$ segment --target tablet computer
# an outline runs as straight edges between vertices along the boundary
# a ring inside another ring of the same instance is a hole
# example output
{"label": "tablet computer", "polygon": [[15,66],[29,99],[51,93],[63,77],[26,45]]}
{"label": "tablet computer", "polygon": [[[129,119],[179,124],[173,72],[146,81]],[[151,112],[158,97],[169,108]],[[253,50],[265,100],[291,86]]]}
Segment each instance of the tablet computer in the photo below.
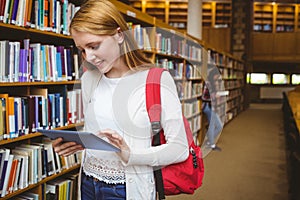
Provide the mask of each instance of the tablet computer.
{"label": "tablet computer", "polygon": [[95,135],[93,133],[77,131],[65,130],[51,130],[37,129],[37,131],[48,137],[52,139],[55,139],[61,137],[66,142],[74,142],[78,144],[81,144],[84,148],[89,149],[99,150],[112,151],[119,152],[120,150],[119,148]]}

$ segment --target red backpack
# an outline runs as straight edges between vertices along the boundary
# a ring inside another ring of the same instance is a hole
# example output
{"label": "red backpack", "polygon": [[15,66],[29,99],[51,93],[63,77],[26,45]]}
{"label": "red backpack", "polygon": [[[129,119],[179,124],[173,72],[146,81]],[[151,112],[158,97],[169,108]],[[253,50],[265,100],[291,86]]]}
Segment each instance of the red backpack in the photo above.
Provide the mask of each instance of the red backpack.
{"label": "red backpack", "polygon": [[[156,188],[159,195],[159,199],[165,199],[165,195],[174,195],[182,193],[191,194],[198,188],[202,185],[202,181],[204,174],[204,168],[202,154],[201,150],[199,146],[195,145],[192,132],[190,128],[190,125],[186,118],[183,116],[186,134],[190,150],[188,158],[184,161],[179,163],[169,165],[161,169],[154,171],[155,178],[156,184]],[[165,70],[161,68],[151,68],[148,73],[146,85],[146,105],[152,128],[153,135],[153,144],[154,146],[166,143],[164,136],[160,123],[161,112],[160,85],[161,74]],[[151,107],[151,112],[148,111]]]}

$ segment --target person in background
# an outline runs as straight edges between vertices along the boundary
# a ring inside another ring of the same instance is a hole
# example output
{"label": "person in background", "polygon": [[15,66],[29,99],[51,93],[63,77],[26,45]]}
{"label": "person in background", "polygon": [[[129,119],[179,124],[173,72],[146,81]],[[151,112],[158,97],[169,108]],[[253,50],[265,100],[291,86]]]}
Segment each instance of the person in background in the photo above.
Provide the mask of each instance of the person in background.
{"label": "person in background", "polygon": [[205,82],[202,95],[202,110],[203,112],[206,116],[208,123],[208,128],[206,134],[207,140],[205,141],[205,145],[212,149],[212,150],[221,151],[221,148],[216,145],[216,139],[220,133],[223,127],[223,124],[218,114],[215,109],[216,107],[217,88],[218,82],[218,78],[220,77],[220,73],[218,69],[216,68],[212,68],[208,73],[207,79]]}
{"label": "person in background", "polygon": [[73,142],[64,142],[61,137],[53,141],[54,150],[60,155],[66,156],[83,150],[83,156],[80,177],[79,198],[86,200],[130,199],[143,200],[156,200],[156,192],[153,168],[168,165],[186,160],[188,156],[188,145],[182,117],[181,103],[178,97],[175,83],[169,72],[163,72],[161,80],[161,98],[162,110],[161,123],[167,143],[159,146],[152,146],[152,139],[151,126],[146,108],[145,85],[149,68],[154,66],[137,46],[126,23],[118,9],[109,0],[87,0],[76,13],[70,24],[71,35],[77,47],[82,53],[87,70],[82,74],[81,81],[84,116],[84,131],[91,132],[108,141],[119,148],[121,152],[111,152],[98,150],[84,149],[79,145]]}

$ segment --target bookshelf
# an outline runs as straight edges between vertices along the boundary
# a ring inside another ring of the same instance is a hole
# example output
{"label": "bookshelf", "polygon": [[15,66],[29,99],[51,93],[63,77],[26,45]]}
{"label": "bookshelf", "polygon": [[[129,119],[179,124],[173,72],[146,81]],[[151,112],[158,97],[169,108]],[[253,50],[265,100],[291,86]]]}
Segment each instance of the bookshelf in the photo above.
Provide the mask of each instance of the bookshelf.
{"label": "bookshelf", "polygon": [[[1,59],[0,82],[0,128],[0,146],[1,170],[0,199],[10,199],[25,195],[38,195],[38,199],[44,199],[46,195],[46,185],[49,181],[53,181],[60,177],[78,173],[81,157],[80,153],[65,157],[61,157],[53,151],[51,141],[36,131],[37,128],[54,129],[76,129],[83,126],[82,108],[75,105],[80,105],[80,99],[79,62],[79,57],[72,39],[69,35],[68,24],[70,19],[67,15],[72,16],[77,6],[71,2],[65,2],[55,1],[56,9],[54,9],[54,4],[36,5],[31,1],[24,4],[20,1],[16,1],[15,6],[6,10],[6,16],[0,11],[0,55]],[[5,9],[6,5],[4,0],[0,7]],[[6,1],[8,9],[10,1]],[[38,13],[41,18],[35,17]],[[11,166],[5,169],[4,165]],[[75,182],[70,180],[70,185]],[[62,13],[58,17],[57,13]]]}
{"label": "bookshelf", "polygon": [[188,6],[187,2],[177,1],[170,1],[169,4],[169,18],[168,23],[172,26],[179,29],[186,29],[187,27],[187,20]]}
{"label": "bookshelf", "polygon": [[213,27],[213,20],[214,12],[213,5],[215,5],[215,2],[214,4],[212,3],[207,2],[202,4],[202,26],[205,27]]}
{"label": "bookshelf", "polygon": [[244,64],[242,60],[236,59],[231,55],[217,50],[213,48],[208,48],[208,60],[207,64],[210,67],[217,67],[221,74],[222,78],[219,83],[217,89],[221,94],[217,96],[216,104],[216,108],[217,112],[220,116],[221,120],[226,124],[239,114],[240,112],[244,110],[244,85],[245,87],[244,79],[245,75],[244,74]]}
{"label": "bookshelf", "polygon": [[273,33],[288,32],[294,32],[298,30],[299,12],[299,4],[285,3],[287,4],[277,3],[270,3],[254,2],[253,11],[253,16],[254,20],[253,29],[256,32],[269,32]]}
{"label": "bookshelf", "polygon": [[[176,28],[183,30],[187,30],[187,19],[188,5],[188,1],[184,1],[168,0],[169,1],[151,0],[144,1],[136,0],[130,0],[131,5],[135,8],[150,15],[155,17],[160,20]],[[231,5],[231,1],[203,1],[202,8],[202,15],[203,17],[202,22],[202,26],[205,27],[222,28],[231,26],[231,15],[232,17],[231,10],[232,10]]]}
{"label": "bookshelf", "polygon": [[279,62],[283,63],[288,62],[299,63],[299,29],[300,25],[299,18],[299,3],[293,3],[289,2],[285,3],[259,2],[253,2],[253,30],[251,38],[252,47],[251,54],[252,54],[250,59],[257,62],[264,61],[268,61]]}
{"label": "bookshelf", "polygon": [[273,30],[273,8],[273,4],[269,3],[259,3],[255,2],[254,5],[254,31],[265,32],[272,32]]}
{"label": "bookshelf", "polygon": [[222,3],[217,3],[216,8],[216,18],[215,27],[230,27],[231,25],[232,7],[231,2],[224,2]]}
{"label": "bookshelf", "polygon": [[231,5],[231,1],[218,2],[212,1],[210,2],[203,2],[202,7],[202,16],[203,14],[202,22],[202,26],[204,27],[223,28],[231,27],[231,16],[232,18],[231,9],[232,11]]}
{"label": "bookshelf", "polygon": [[[202,4],[202,40],[224,51],[230,51],[230,39],[232,19],[232,4],[230,0],[214,1],[205,0]],[[152,16],[157,20],[161,21],[173,27],[182,32],[187,32],[187,21],[188,5],[188,1],[182,1],[170,0],[166,1],[154,0],[148,1],[134,0],[130,0],[130,5],[143,13],[146,13]],[[224,40],[224,35],[228,39]],[[150,12],[151,9],[156,11]]]}
{"label": "bookshelf", "polygon": [[280,5],[280,3],[277,7],[276,18],[276,32],[293,32],[295,29],[295,5]]}

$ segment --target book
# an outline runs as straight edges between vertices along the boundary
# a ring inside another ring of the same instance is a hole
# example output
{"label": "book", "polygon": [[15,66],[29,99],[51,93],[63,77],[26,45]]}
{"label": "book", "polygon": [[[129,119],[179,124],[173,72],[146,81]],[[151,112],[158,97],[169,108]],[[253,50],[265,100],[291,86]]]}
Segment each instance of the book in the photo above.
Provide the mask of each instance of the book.
{"label": "book", "polygon": [[7,169],[8,165],[9,157],[10,153],[10,149],[6,149],[8,148],[2,150],[3,156],[2,154],[2,159],[1,163],[2,162],[0,170],[1,174],[0,175],[0,194],[1,196],[4,186],[4,182]]}
{"label": "book", "polygon": [[7,194],[8,190],[8,186],[10,174],[12,164],[13,160],[13,156],[14,157],[11,153],[8,157],[7,164],[7,166],[5,170],[3,168],[4,176],[3,185],[2,190],[1,197],[3,197]]}
{"label": "book", "polygon": [[0,41],[1,51],[1,55],[0,70],[1,72],[0,77],[0,81],[3,82],[7,82],[8,80],[10,60],[9,61],[10,55],[10,50],[9,41],[7,40],[2,40],[4,41]]}
{"label": "book", "polygon": [[2,176],[1,175],[2,175],[2,171],[5,158],[6,152],[6,150],[2,148],[3,149],[0,149],[0,185],[1,183]]}
{"label": "book", "polygon": [[36,132],[35,115],[35,97],[34,95],[30,95],[27,97],[28,103],[28,109],[30,112],[28,114],[28,123],[29,133],[33,133]]}
{"label": "book", "polygon": [[28,182],[29,186],[31,184],[37,183],[37,181],[35,171],[35,166],[37,166],[36,162],[35,153],[34,155],[34,150],[30,148],[22,147],[17,146],[16,148],[11,151],[14,153],[17,151],[19,151],[20,154],[20,150],[21,151],[25,153],[21,155],[27,154],[28,156]]}
{"label": "book", "polygon": [[35,176],[36,182],[41,181],[42,179],[42,167],[43,163],[42,160],[42,147],[40,145],[32,144],[21,144],[21,147],[31,148],[34,149],[35,162],[34,165]]}
{"label": "book", "polygon": [[13,188],[14,184],[17,174],[17,168],[19,160],[13,157],[15,156],[12,154],[11,154],[13,158],[11,166],[10,171],[9,177],[7,185],[7,194],[8,194],[13,192]]}
{"label": "book", "polygon": [[8,131],[9,135],[9,138],[14,138],[15,136],[15,131],[16,133],[15,126],[15,111],[14,106],[15,108],[14,103],[14,97],[9,96],[8,99],[8,119],[9,125],[8,123],[9,130],[8,128],[9,132]]}
{"label": "book", "polygon": [[16,20],[18,9],[19,4],[19,0],[14,0],[12,7],[12,10],[10,23],[12,24],[16,24]]}
{"label": "book", "polygon": [[14,68],[15,68],[14,64],[15,58],[15,43],[13,42],[9,42],[9,63],[8,72],[7,81],[9,82],[13,82],[14,75],[15,73]]}
{"label": "book", "polygon": [[6,120],[5,117],[5,109],[3,109],[3,107],[5,108],[4,105],[5,107],[5,102],[2,101],[4,100],[0,98],[0,140],[3,140],[6,126],[5,125],[6,122],[4,121]]}
{"label": "book", "polygon": [[3,121],[2,120],[3,128],[3,133],[2,138],[4,139],[8,139],[9,137],[9,122],[8,118],[9,120],[8,111],[8,99],[9,95],[7,94],[0,94],[0,98],[2,103],[2,108],[1,112]]}
{"label": "book", "polygon": [[20,183],[23,182],[24,176],[24,172],[25,174],[24,170],[23,161],[25,158],[23,156],[19,155],[14,155],[14,158],[18,160],[18,163],[16,173],[16,178],[13,185],[13,191],[18,191],[16,190],[21,189],[23,188],[19,186],[21,186]]}
{"label": "book", "polygon": [[46,153],[47,167],[46,166],[48,176],[49,176],[56,173],[55,162],[54,152],[53,150],[52,143],[48,143],[44,142],[44,148],[46,151]]}
{"label": "book", "polygon": [[0,22],[3,22],[4,15],[4,11],[6,2],[6,0],[2,0],[0,4]]}
{"label": "book", "polygon": [[16,41],[17,42],[14,42],[15,51],[13,52],[15,52],[14,61],[14,67],[13,82],[19,82],[19,78],[18,74],[19,70],[20,58],[20,42]]}
{"label": "book", "polygon": [[25,151],[17,149],[13,149],[11,150],[13,155],[22,157],[23,159],[21,169],[21,171],[19,183],[19,188],[22,189],[26,187],[28,187],[29,183],[29,178],[30,170],[29,172],[30,159],[30,155],[28,151]]}
{"label": "book", "polygon": [[3,23],[8,23],[9,10],[9,6],[12,0],[6,0],[5,3],[4,10],[3,19]]}

